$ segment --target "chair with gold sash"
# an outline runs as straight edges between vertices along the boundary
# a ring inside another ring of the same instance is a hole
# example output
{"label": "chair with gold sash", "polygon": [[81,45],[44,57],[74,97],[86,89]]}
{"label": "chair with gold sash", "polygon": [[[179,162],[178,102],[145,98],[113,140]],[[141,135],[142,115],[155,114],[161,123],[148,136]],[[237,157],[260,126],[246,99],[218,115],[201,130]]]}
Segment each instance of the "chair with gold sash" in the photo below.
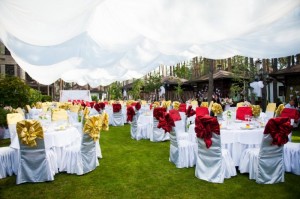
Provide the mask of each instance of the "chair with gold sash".
{"label": "chair with gold sash", "polygon": [[16,127],[19,139],[20,147],[20,153],[19,166],[17,174],[16,183],[19,184],[27,182],[37,182],[54,181],[54,175],[58,172],[57,168],[57,159],[55,154],[53,150],[45,148],[44,138],[44,134],[43,129],[39,121],[35,120],[23,120],[18,122]]}
{"label": "chair with gold sash", "polygon": [[100,131],[102,127],[103,116],[99,115],[95,115],[87,118],[84,125],[81,143],[80,145],[67,147],[64,154],[62,158],[63,165],[61,166],[60,171],[65,171],[68,173],[73,174],[82,175],[89,172],[93,170],[98,166],[99,166],[99,162],[97,158],[96,149],[96,143],[98,139],[99,141],[100,135]]}

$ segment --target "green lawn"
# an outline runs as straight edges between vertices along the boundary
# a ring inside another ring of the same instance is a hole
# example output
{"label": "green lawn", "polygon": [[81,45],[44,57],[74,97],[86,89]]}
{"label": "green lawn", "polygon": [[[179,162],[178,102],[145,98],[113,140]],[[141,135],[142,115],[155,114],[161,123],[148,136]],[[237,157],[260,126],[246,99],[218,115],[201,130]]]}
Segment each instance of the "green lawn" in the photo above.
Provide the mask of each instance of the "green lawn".
{"label": "green lawn", "polygon": [[[194,174],[194,168],[182,169],[177,169],[173,164],[168,161],[169,153],[169,142],[153,143],[148,140],[135,141],[130,138],[130,126],[126,125],[123,127],[110,127],[110,131],[101,133],[101,145],[103,157],[100,161],[100,165],[97,169],[90,173],[82,176],[71,175],[64,173],[56,174],[54,182],[36,183],[28,183],[20,185],[15,184],[15,176],[10,177],[0,180],[0,198],[70,198],[74,199],[89,198],[207,198],[279,198],[300,198],[300,177],[286,172],[284,183],[269,185],[262,185],[258,184],[253,180],[249,180],[247,174],[239,174],[235,177],[228,179],[222,184],[215,184],[197,179]],[[293,141],[300,142],[300,131],[293,131]],[[4,146],[9,145],[9,140],[0,140],[0,146]]]}

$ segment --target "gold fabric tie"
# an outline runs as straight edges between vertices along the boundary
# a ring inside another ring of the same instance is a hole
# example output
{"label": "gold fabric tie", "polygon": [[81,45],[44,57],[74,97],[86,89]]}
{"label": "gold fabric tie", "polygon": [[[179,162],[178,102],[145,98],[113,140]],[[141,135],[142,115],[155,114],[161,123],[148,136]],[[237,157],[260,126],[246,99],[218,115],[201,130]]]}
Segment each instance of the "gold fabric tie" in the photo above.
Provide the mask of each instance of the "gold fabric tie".
{"label": "gold fabric tie", "polygon": [[18,122],[16,126],[17,130],[18,136],[22,143],[31,147],[37,146],[36,140],[37,138],[42,139],[44,138],[44,135],[42,127],[39,121],[35,120],[25,120]]}
{"label": "gold fabric tie", "polygon": [[98,116],[93,116],[87,119],[84,125],[83,131],[85,132],[83,133],[88,133],[91,138],[95,141],[97,141],[98,140],[100,136],[100,132],[102,128],[102,119],[100,115],[96,115]]}
{"label": "gold fabric tie", "polygon": [[217,103],[213,103],[212,108],[213,113],[216,115],[217,115],[223,112],[221,105]]}
{"label": "gold fabric tie", "polygon": [[109,115],[107,113],[103,112],[102,117],[103,118],[102,123],[102,130],[107,131],[109,130]]}

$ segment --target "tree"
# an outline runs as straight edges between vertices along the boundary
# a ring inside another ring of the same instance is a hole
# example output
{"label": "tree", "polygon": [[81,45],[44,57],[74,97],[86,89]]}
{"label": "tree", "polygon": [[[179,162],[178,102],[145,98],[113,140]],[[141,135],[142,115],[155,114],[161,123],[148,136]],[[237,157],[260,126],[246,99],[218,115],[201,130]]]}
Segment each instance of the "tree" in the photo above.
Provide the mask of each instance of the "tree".
{"label": "tree", "polygon": [[8,106],[12,106],[13,108],[22,107],[23,107],[30,102],[30,86],[26,85],[24,81],[17,77],[13,76],[0,76],[0,97],[1,95],[0,102],[0,107]]}
{"label": "tree", "polygon": [[128,93],[134,98],[132,99],[139,99],[140,97],[141,90],[144,84],[144,83],[142,79],[136,79],[135,81],[134,79],[132,90],[131,89]]}
{"label": "tree", "polygon": [[155,92],[156,99],[157,101],[158,93],[157,95],[158,90],[160,87],[162,83],[161,82],[161,75],[160,77],[159,73],[154,73],[154,74],[149,77],[149,78],[145,80],[144,85],[144,92],[150,93],[151,92]]}
{"label": "tree", "polygon": [[112,99],[121,99],[122,97],[122,88],[120,83],[116,81],[117,82],[115,82],[110,85],[108,93],[109,93],[109,98]]}
{"label": "tree", "polygon": [[36,90],[32,88],[30,88],[29,91],[29,100],[28,104],[32,105],[36,103],[37,102],[43,101],[42,100],[43,96],[40,91]]}

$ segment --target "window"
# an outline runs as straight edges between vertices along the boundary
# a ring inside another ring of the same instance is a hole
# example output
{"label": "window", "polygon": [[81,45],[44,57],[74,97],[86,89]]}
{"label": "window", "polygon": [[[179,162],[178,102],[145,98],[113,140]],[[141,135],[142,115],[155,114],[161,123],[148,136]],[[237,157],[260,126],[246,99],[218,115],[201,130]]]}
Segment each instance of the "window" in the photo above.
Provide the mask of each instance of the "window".
{"label": "window", "polygon": [[15,69],[14,65],[5,65],[5,74],[7,75],[14,76],[15,74]]}

